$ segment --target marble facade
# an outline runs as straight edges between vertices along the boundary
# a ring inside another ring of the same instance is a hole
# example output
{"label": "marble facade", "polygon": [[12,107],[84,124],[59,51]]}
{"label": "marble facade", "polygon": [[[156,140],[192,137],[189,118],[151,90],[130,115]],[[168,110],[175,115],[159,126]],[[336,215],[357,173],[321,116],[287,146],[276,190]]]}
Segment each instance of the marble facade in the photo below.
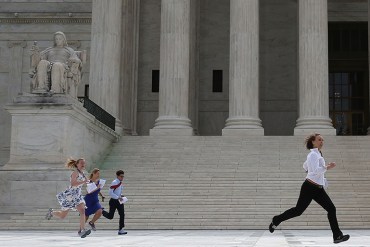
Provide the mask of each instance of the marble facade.
{"label": "marble facade", "polygon": [[[38,40],[41,49],[50,46],[51,34],[58,30],[65,32],[72,48],[87,51],[88,56],[87,63],[83,68],[82,82],[79,88],[79,97],[85,93],[85,85],[89,85],[91,98],[117,118],[119,127],[125,134],[149,135],[161,115],[161,92],[151,92],[152,71],[168,66],[171,62],[164,63],[164,57],[161,53],[161,26],[165,24],[160,8],[167,1],[151,0],[130,0],[102,2],[89,0],[33,2],[25,1],[3,1],[0,16],[2,36],[0,40],[0,106],[0,165],[4,165],[10,157],[10,140],[11,118],[9,113],[2,108],[20,92],[30,92],[30,87],[28,75],[29,65],[29,50],[34,40]],[[185,122],[191,121],[192,134],[207,135],[221,135],[227,125],[227,118],[239,114],[237,109],[232,115],[233,109],[228,109],[232,97],[230,85],[234,85],[230,71],[233,57],[230,52],[231,22],[231,4],[229,0],[182,1],[192,6],[189,19],[184,19],[189,25],[189,41],[185,48],[189,50],[190,54],[186,78],[190,78],[188,87],[177,93],[183,108],[173,105],[178,116],[186,115]],[[295,122],[302,117],[307,115],[307,111],[300,109],[303,92],[299,92],[299,86],[305,84],[299,80],[298,64],[303,62],[299,56],[299,8],[298,0],[285,0],[278,3],[273,0],[260,0],[258,5],[259,37],[257,44],[260,53],[253,55],[258,57],[258,80],[253,86],[258,93],[251,94],[247,101],[253,97],[252,109],[246,115],[252,115],[263,135],[291,135],[298,134],[301,125]],[[330,21],[368,21],[367,2],[362,0],[337,2],[329,0],[327,4],[328,14],[326,18]],[[223,91],[216,93],[212,92],[212,70],[223,70]],[[324,104],[322,109],[318,109],[318,114],[324,116],[329,132],[333,131],[327,118],[327,108]],[[106,78],[105,73],[113,76],[103,82],[100,77]],[[323,95],[318,98],[324,101],[327,96]],[[106,59],[100,52],[110,55]],[[171,49],[170,44],[162,49]],[[167,105],[174,99],[167,99]]]}

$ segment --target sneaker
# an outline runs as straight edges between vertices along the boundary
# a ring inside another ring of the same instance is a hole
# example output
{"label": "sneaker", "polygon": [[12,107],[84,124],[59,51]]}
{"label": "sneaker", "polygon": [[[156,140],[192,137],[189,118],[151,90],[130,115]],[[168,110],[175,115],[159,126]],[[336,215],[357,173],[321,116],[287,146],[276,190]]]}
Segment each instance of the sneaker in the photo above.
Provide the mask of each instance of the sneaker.
{"label": "sneaker", "polygon": [[83,229],[79,231],[78,234],[81,238],[84,238],[91,233],[91,230],[89,229],[85,230],[87,229]]}
{"label": "sneaker", "polygon": [[349,240],[350,236],[351,235],[342,235],[334,239],[334,243],[339,243],[344,242],[348,240]]}
{"label": "sneaker", "polygon": [[275,229],[277,226],[274,225],[272,221],[269,226],[269,229],[270,233],[273,233]]}
{"label": "sneaker", "polygon": [[94,223],[90,222],[88,223],[92,230],[95,231],[96,231],[96,228]]}
{"label": "sneaker", "polygon": [[124,229],[122,229],[118,231],[118,235],[123,235],[127,234],[126,230],[125,232]]}
{"label": "sneaker", "polygon": [[53,209],[51,208],[50,207],[45,217],[45,219],[50,220],[53,216],[52,211],[53,213]]}

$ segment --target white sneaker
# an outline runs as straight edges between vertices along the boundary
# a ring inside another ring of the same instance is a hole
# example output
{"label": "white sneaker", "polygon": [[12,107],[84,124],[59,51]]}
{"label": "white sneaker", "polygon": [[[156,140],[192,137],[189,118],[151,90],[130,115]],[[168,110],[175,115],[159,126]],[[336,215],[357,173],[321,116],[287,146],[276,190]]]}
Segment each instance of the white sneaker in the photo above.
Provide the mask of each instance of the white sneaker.
{"label": "white sneaker", "polygon": [[122,229],[118,231],[118,235],[123,235],[128,234],[126,233],[128,232],[124,231],[123,227]]}

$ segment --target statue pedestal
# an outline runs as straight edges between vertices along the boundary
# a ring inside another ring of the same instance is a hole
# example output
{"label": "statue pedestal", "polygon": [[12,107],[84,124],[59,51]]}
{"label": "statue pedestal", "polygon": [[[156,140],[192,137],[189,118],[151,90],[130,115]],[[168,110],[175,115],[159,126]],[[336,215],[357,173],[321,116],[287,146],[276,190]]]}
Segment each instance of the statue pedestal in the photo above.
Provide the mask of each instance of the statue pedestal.
{"label": "statue pedestal", "polygon": [[13,102],[5,107],[12,117],[12,122],[10,152],[10,160],[6,165],[0,168],[0,192],[2,196],[0,200],[0,207],[7,206],[47,207],[56,204],[55,194],[68,187],[70,173],[63,165],[69,157],[77,158],[84,157],[87,162],[87,170],[98,166],[100,161],[106,154],[112,143],[118,139],[119,135],[114,131],[98,121],[94,116],[87,112],[80,102],[70,96],[63,94],[45,95],[25,94],[15,98]]}
{"label": "statue pedestal", "polygon": [[10,153],[10,161],[3,167],[9,169],[26,168],[31,165],[35,165],[39,168],[61,167],[68,157],[73,157],[75,158],[84,157],[89,165],[93,165],[101,156],[107,147],[118,138],[118,134],[98,121],[83,108],[82,104],[75,99],[69,96],[64,94],[49,96],[43,96],[30,94],[16,97],[13,104],[10,104],[5,107],[12,116],[12,123]]}

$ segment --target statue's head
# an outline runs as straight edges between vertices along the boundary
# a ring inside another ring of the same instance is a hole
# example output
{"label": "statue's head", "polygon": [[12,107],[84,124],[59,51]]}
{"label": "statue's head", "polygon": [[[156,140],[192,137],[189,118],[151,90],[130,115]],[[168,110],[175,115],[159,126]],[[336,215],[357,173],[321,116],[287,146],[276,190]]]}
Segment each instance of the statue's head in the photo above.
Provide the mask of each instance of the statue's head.
{"label": "statue's head", "polygon": [[55,33],[54,34],[54,47],[58,46],[62,46],[63,47],[68,46],[65,34],[63,32],[59,31]]}

